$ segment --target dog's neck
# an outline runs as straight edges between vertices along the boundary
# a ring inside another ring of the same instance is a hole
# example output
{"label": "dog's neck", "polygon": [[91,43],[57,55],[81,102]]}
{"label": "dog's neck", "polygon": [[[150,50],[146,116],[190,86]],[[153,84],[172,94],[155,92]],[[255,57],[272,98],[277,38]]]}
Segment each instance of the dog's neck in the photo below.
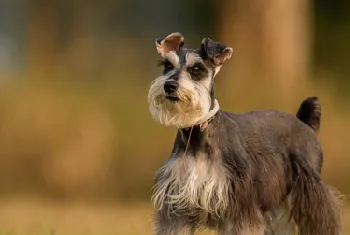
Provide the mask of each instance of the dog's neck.
{"label": "dog's neck", "polygon": [[200,130],[203,131],[205,131],[204,130],[214,118],[216,113],[217,113],[220,108],[218,101],[215,98],[212,103],[212,105],[209,111],[206,116],[198,121],[197,124],[191,127],[182,128],[182,130],[188,131],[189,130],[194,127],[199,126]]}
{"label": "dog's neck", "polygon": [[211,108],[206,116],[198,122],[198,124],[191,127],[179,129],[179,134],[182,141],[181,142],[182,147],[179,146],[180,148],[185,147],[187,150],[187,146],[191,152],[196,152],[196,150],[201,148],[206,143],[206,139],[208,135],[209,128],[208,127],[213,120],[214,120],[215,116],[220,109],[219,102],[215,99]]}
{"label": "dog's neck", "polygon": [[205,122],[207,126],[209,123],[207,122],[212,119],[219,110],[220,108],[218,101],[215,99],[212,104],[211,108],[205,117],[198,122],[199,126],[200,125],[202,132],[206,127],[206,126],[202,126],[205,125]]}

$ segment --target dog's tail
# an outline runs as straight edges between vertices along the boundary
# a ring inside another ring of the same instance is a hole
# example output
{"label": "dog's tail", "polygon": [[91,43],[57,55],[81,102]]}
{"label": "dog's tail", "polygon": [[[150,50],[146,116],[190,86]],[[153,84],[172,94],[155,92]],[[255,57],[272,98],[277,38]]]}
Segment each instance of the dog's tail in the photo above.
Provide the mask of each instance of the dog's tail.
{"label": "dog's tail", "polygon": [[[294,187],[292,188],[291,197],[292,216],[297,225],[299,230],[298,234],[317,235],[338,235],[341,233],[340,214],[342,203],[341,197],[339,192],[323,183],[320,178],[319,174],[307,165],[307,163],[292,166],[295,170]],[[302,158],[298,160],[302,163]]]}
{"label": "dog's tail", "polygon": [[297,118],[309,126],[317,133],[320,127],[321,113],[321,106],[318,97],[309,97],[304,100],[301,104],[297,113]]}

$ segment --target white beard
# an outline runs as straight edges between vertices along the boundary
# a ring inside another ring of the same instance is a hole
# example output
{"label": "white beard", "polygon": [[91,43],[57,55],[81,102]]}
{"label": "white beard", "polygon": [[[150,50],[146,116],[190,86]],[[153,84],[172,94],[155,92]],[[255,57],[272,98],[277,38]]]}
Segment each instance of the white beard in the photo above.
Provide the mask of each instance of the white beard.
{"label": "white beard", "polygon": [[168,77],[164,76],[158,77],[151,85],[148,96],[148,99],[150,107],[150,111],[154,119],[160,123],[169,126],[175,126],[178,128],[183,128],[193,126],[195,125],[206,116],[210,109],[211,103],[211,99],[209,93],[210,79],[206,79],[198,82],[192,80],[190,77],[186,76],[187,72],[181,72],[177,94],[178,101],[172,101],[167,99],[163,87],[165,82]]}

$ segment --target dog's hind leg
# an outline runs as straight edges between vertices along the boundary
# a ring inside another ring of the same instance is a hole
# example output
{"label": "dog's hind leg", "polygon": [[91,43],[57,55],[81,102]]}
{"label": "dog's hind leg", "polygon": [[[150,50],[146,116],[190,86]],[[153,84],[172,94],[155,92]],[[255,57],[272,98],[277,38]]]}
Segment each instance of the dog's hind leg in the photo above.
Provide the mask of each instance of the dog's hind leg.
{"label": "dog's hind leg", "polygon": [[294,173],[293,186],[291,196],[292,216],[298,227],[300,234],[315,235],[339,235],[341,232],[340,213],[341,207],[341,202],[335,190],[326,185],[322,182],[319,174],[307,164],[303,161],[306,158],[294,156],[293,163],[293,175]]}

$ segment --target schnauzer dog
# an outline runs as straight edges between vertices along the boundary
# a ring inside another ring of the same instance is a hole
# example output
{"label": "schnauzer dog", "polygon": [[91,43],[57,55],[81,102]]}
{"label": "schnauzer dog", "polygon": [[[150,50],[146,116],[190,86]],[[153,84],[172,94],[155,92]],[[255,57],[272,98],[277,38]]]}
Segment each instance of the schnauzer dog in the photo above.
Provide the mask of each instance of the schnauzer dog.
{"label": "schnauzer dog", "polygon": [[148,96],[150,111],[154,119],[164,125],[177,127],[178,131],[170,158],[156,173],[156,180],[152,199],[156,210],[156,235],[191,235],[199,228],[209,228],[222,235],[263,235],[269,228],[269,221],[277,218],[276,211],[280,208],[289,213],[288,223],[294,223],[299,233],[305,235],[337,235],[341,233],[340,214],[341,203],[335,190],[323,183],[320,176],[323,158],[321,147],[316,135],[320,126],[321,110],[317,97],[311,97],[302,102],[296,116],[276,111],[254,111],[243,114],[237,114],[221,110],[215,97],[214,80],[224,62],[232,56],[232,48],[208,38],[203,39],[199,49],[192,49],[184,47],[184,37],[179,33],[173,33],[164,38],[156,40],[156,48],[162,58],[163,74],[152,82]]}

